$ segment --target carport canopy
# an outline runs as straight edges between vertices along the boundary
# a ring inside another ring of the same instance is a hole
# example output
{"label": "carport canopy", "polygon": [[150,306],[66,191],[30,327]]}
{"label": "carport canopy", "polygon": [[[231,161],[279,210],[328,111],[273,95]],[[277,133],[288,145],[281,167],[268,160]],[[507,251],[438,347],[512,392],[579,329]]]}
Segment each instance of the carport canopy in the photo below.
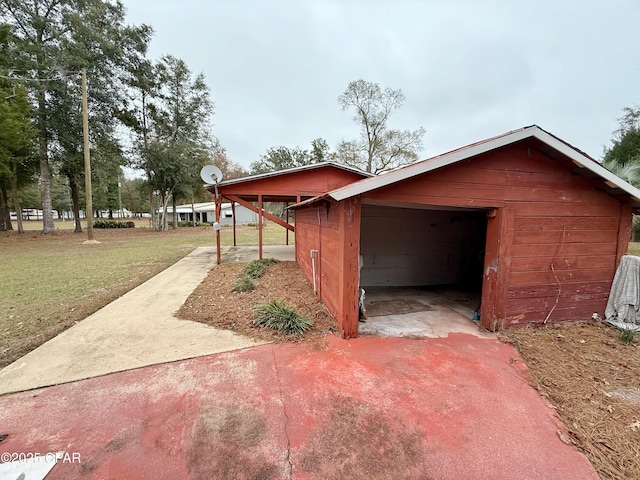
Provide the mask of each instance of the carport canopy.
{"label": "carport canopy", "polygon": [[[353,167],[332,162],[323,162],[313,164],[223,181],[216,185],[205,185],[206,189],[215,195],[216,207],[216,221],[219,222],[221,205],[226,200],[232,203],[233,215],[233,229],[234,247],[236,243],[235,203],[240,204],[258,214],[258,236],[259,258],[262,258],[263,246],[263,218],[270,220],[286,229],[286,243],[288,244],[288,231],[295,232],[295,226],[289,221],[289,210],[285,209],[286,215],[284,220],[265,211],[263,207],[265,202],[273,202],[289,204],[297,204],[374,175]],[[220,240],[219,231],[216,236],[217,248],[217,263],[221,263]]]}

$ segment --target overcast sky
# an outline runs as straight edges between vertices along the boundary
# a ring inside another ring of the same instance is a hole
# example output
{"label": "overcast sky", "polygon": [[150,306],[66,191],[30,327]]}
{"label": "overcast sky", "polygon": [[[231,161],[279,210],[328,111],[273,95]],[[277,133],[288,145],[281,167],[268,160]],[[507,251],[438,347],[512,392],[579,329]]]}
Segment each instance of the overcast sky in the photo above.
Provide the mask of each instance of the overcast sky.
{"label": "overcast sky", "polygon": [[390,118],[389,127],[403,129],[426,128],[422,159],[534,123],[599,159],[625,107],[640,104],[640,2],[636,0],[538,0],[529,2],[514,0],[307,0],[124,0],[130,24],[150,24],[155,32],[148,55],[153,59],[167,53],[184,59],[193,72],[204,73],[215,104],[213,132],[220,140],[231,160],[247,166],[272,146],[309,147],[312,139],[323,136],[333,149],[340,140],[356,138],[359,131],[349,112],[342,112],[336,100],[351,81],[361,78],[405,93],[405,105]]}

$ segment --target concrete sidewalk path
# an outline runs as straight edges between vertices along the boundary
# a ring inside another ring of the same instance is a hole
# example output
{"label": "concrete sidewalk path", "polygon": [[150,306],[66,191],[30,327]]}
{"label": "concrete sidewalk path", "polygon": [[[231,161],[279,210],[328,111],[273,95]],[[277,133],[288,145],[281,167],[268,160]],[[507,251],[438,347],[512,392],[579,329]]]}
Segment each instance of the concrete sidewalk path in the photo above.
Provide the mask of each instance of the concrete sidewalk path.
{"label": "concrete sidewalk path", "polygon": [[73,381],[140,367],[254,346],[261,343],[225,330],[220,330],[200,323],[174,318],[174,314],[215,265],[215,247],[199,247],[178,262],[21,358],[0,371],[0,395]]}
{"label": "concrete sidewalk path", "polygon": [[453,334],[441,339],[420,339],[365,337],[345,341],[333,335],[314,343],[272,344],[138,369],[0,398],[2,445],[3,452],[65,452],[46,480],[129,479],[315,479],[322,480],[367,479],[510,480],[516,479],[595,480],[599,478],[585,456],[561,440],[570,437],[545,400],[525,382],[526,368],[513,346],[464,334]]}

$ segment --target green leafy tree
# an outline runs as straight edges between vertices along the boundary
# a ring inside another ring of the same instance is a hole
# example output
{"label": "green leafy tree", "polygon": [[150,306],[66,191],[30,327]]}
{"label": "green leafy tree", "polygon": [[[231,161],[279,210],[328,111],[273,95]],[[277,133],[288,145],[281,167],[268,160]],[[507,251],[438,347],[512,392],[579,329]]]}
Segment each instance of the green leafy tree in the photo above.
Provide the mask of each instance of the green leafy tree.
{"label": "green leafy tree", "polygon": [[[124,24],[124,6],[119,2],[113,3],[101,0],[0,0],[0,19],[10,25],[15,46],[13,58],[14,75],[32,79],[28,84],[32,91],[37,112],[38,139],[39,179],[43,215],[43,233],[55,232],[52,214],[51,181],[52,169],[50,161],[54,145],[69,161],[76,162],[81,140],[73,142],[63,137],[73,136],[81,138],[78,119],[79,102],[73,102],[71,98],[79,99],[77,87],[73,88],[69,82],[79,83],[76,73],[81,67],[88,70],[92,118],[101,117],[105,127],[103,133],[108,133],[113,121],[114,104],[118,103],[123,89],[119,87],[123,62],[150,37],[151,31],[147,26],[131,27]],[[70,180],[71,188],[78,178],[72,168],[62,168]],[[95,126],[100,123],[93,120],[92,128],[101,130]]]}
{"label": "green leafy tree", "polygon": [[259,160],[252,163],[250,167],[251,174],[256,174],[272,172],[327,161],[330,156],[328,144],[323,138],[317,138],[312,141],[310,150],[301,149],[300,147],[291,148],[284,146],[273,147],[268,149],[266,155],[261,155]]}
{"label": "green leafy tree", "polygon": [[343,110],[353,110],[353,120],[360,125],[360,138],[352,141],[343,141],[339,143],[335,157],[338,161],[361,169],[376,174],[416,161],[422,148],[422,140],[425,130],[421,127],[416,130],[397,130],[389,128],[388,121],[391,113],[401,107],[405,98],[401,90],[382,89],[378,84],[361,80],[350,82],[346,90],[338,97],[338,101]]}
{"label": "green leafy tree", "polygon": [[605,150],[603,161],[610,166],[616,164],[623,166],[632,163],[640,163],[640,108],[630,108],[628,107],[624,109],[625,115],[619,119],[619,128],[614,132],[612,140],[612,146]]}
{"label": "green leafy tree", "polygon": [[[146,166],[149,173],[149,182],[152,188],[159,192],[162,212],[160,226],[163,230],[167,228],[167,207],[170,199],[175,209],[177,200],[191,196],[195,188],[202,188],[201,181],[197,180],[201,167],[209,162],[209,153],[214,147],[214,141],[209,131],[209,120],[213,112],[213,105],[203,74],[193,75],[183,60],[168,55],[160,58],[156,67],[158,86],[157,98],[150,108],[150,115],[152,122],[152,139],[148,147]],[[175,228],[177,225],[177,216],[173,215]]]}
{"label": "green leafy tree", "polygon": [[[22,212],[18,192],[20,188],[33,181],[33,175],[36,169],[35,156],[35,129],[32,124],[33,112],[27,96],[26,88],[21,84],[11,83],[4,78],[0,78],[0,230],[13,230],[10,213],[12,203],[16,212],[19,232],[23,233],[22,218]],[[3,24],[0,28],[0,75],[6,77],[8,72],[9,27]]]}
{"label": "green leafy tree", "polygon": [[[640,188],[640,108],[630,108],[625,108],[623,117],[619,119],[619,128],[614,132],[612,140],[612,146],[606,149],[603,158],[603,166],[624,180],[636,187]],[[637,215],[634,214],[632,230],[632,235],[633,241],[637,241],[640,236],[640,222]]]}
{"label": "green leafy tree", "polygon": [[159,90],[159,82],[157,73],[152,61],[146,57],[146,49],[142,49],[127,66],[125,80],[128,87],[128,96],[122,110],[119,113],[119,117],[125,126],[129,127],[133,131],[135,138],[132,150],[134,157],[131,166],[144,170],[146,177],[146,189],[148,197],[148,208],[153,228],[158,229],[157,213],[156,192],[151,183],[152,173],[151,153],[151,142],[154,135],[152,114],[155,110],[155,102],[158,98]]}
{"label": "green leafy tree", "polygon": [[138,216],[141,217],[143,213],[149,211],[148,196],[148,184],[146,180],[142,178],[135,178],[131,179],[125,178],[122,182],[121,191],[123,208],[125,208],[132,212],[134,216]]}

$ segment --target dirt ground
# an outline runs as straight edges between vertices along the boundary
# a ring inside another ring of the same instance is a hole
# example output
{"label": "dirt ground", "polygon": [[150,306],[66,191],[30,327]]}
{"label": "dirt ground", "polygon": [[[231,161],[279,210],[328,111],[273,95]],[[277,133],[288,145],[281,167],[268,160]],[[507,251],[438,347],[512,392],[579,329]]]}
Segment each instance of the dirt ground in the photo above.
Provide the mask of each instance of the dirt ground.
{"label": "dirt ground", "polygon": [[[568,428],[569,438],[559,432],[560,439],[585,453],[603,479],[640,479],[640,348],[637,338],[631,345],[624,345],[619,338],[617,330],[596,322],[513,329],[506,335],[519,351],[528,367],[529,381],[550,404]],[[233,285],[244,264],[224,264],[212,270],[206,279],[190,297],[178,313],[180,317],[235,331],[254,338],[270,341],[321,341],[325,334],[336,330],[336,321],[313,293],[311,286],[294,262],[283,262],[269,267],[255,290],[249,293],[232,293]],[[301,313],[314,321],[313,329],[302,336],[291,338],[251,325],[252,308],[276,297],[299,309]]]}
{"label": "dirt ground", "polygon": [[[232,291],[236,280],[245,264],[223,264],[213,269],[202,283],[190,296],[177,314],[178,317],[204,323],[218,328],[229,329],[246,336],[265,341],[321,341],[327,333],[335,332],[337,323],[323,304],[313,293],[313,289],[295,262],[281,262],[267,267],[264,275],[258,279],[258,287],[250,293],[236,293]],[[252,324],[254,307],[274,299],[279,299],[298,310],[301,315],[312,320],[312,327],[302,336],[287,336],[266,328],[257,327]]]}

